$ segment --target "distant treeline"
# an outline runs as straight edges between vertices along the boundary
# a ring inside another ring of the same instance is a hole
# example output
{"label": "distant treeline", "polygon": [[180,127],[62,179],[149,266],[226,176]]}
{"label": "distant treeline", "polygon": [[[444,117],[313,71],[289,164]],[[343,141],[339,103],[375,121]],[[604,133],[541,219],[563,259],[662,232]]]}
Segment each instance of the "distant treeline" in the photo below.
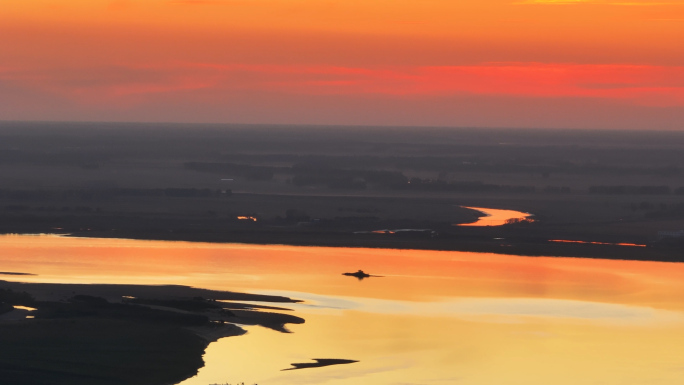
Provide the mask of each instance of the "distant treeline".
{"label": "distant treeline", "polygon": [[414,158],[397,158],[394,163],[395,167],[403,169],[450,172],[465,172],[503,174],[534,174],[549,177],[554,174],[589,175],[643,175],[676,176],[682,174],[682,168],[671,166],[660,167],[618,166],[608,164],[588,163],[580,163],[557,159],[549,159],[543,158],[539,159],[524,157],[496,159],[481,157],[466,157],[456,158],[434,157],[418,157]]}
{"label": "distant treeline", "polygon": [[365,189],[370,184],[388,187],[395,184],[407,183],[408,179],[402,172],[378,170],[332,168],[323,163],[319,165],[308,163],[296,164],[290,167],[258,166],[230,163],[188,162],[184,166],[191,170],[216,173],[229,177],[240,177],[249,180],[271,180],[275,174],[283,174],[291,176],[290,182],[298,186],[322,185],[337,189]]}
{"label": "distant treeline", "polygon": [[478,181],[468,182],[449,182],[441,180],[437,180],[412,178],[408,183],[399,185],[393,185],[393,189],[430,191],[473,192],[494,192],[517,193],[534,193],[536,189],[534,186],[516,186],[508,185],[486,184]]}
{"label": "distant treeline", "polygon": [[323,165],[297,164],[290,169],[293,175],[292,179],[292,183],[299,186],[320,185],[326,185],[331,188],[365,189],[369,184],[387,187],[397,184],[407,184],[408,178],[400,172],[395,171],[353,169],[346,169],[330,168]]}
{"label": "distant treeline", "polygon": [[75,199],[79,200],[102,199],[120,197],[181,197],[185,198],[206,197],[214,197],[230,195],[232,190],[222,190],[187,188],[168,188],[146,189],[120,188],[109,188],[107,189],[60,190],[0,190],[0,199],[22,200],[27,201],[33,200],[54,199]]}
{"label": "distant treeline", "polygon": [[[297,186],[326,186],[333,189],[365,189],[370,187],[400,190],[427,191],[535,193],[537,187],[529,185],[504,185],[474,181],[447,181],[441,178],[433,179],[409,178],[400,171],[394,171],[363,168],[345,168],[335,167],[345,164],[361,167],[364,160],[369,161],[371,165],[378,162],[377,158],[366,156],[352,161],[349,157],[310,157],[303,157],[305,161],[289,166],[254,166],[245,164],[229,163],[195,162],[185,163],[185,167],[196,171],[217,173],[227,177],[244,178],[248,180],[272,180],[276,174],[287,175],[287,181]],[[671,194],[684,195],[684,187],[673,189],[669,186],[598,185],[588,188],[589,194],[624,195],[666,195]],[[488,170],[494,172],[541,172],[541,176],[548,177],[559,170],[548,168],[523,169],[515,165],[502,165]],[[411,159],[418,163],[396,164],[410,168],[418,164],[430,164],[437,166],[436,160],[445,161],[442,157],[419,157]],[[539,191],[551,194],[569,194],[574,190],[567,186],[553,186],[549,185]],[[274,156],[262,156],[273,161],[294,160],[302,158],[297,156]],[[675,167],[665,167],[658,174],[675,175],[680,171]],[[463,161],[462,166],[467,167],[475,166],[469,162]],[[586,165],[587,171],[596,167]],[[405,158],[392,158],[397,161]],[[586,168],[577,166],[577,170]],[[609,168],[603,168],[607,173]]]}
{"label": "distant treeline", "polygon": [[224,174],[227,176],[241,177],[250,180],[271,180],[276,172],[285,172],[289,170],[289,167],[282,167],[256,166],[242,164],[228,163],[194,162],[188,162],[184,164],[186,168],[197,171]]}
{"label": "distant treeline", "polygon": [[568,194],[572,192],[572,188],[565,186],[546,186],[543,191],[546,193],[553,194]]}
{"label": "distant treeline", "polygon": [[[589,149],[576,149],[565,147],[548,147],[544,148],[519,146],[508,148],[485,146],[455,146],[453,151],[465,154],[453,156],[383,156],[361,155],[354,156],[336,155],[253,154],[233,154],[225,156],[224,159],[242,163],[272,163],[291,164],[339,169],[352,168],[373,168],[449,172],[506,173],[531,174],[549,176],[555,174],[590,175],[643,175],[676,176],[684,174],[684,168],[676,164],[684,160],[683,156],[672,153],[662,159],[663,155],[652,151],[644,151],[644,157],[653,158],[654,162],[673,162],[668,165],[645,165],[633,163],[634,156],[620,151],[612,151]],[[593,161],[577,161],[577,159],[593,158]]]}
{"label": "distant treeline", "polygon": [[[291,175],[290,182],[297,186],[325,186],[335,189],[365,189],[371,186],[399,190],[446,191],[471,192],[496,192],[529,193],[535,192],[535,186],[517,186],[490,184],[479,182],[450,182],[439,180],[413,178],[409,180],[402,172],[396,171],[360,169],[346,169],[330,167],[328,163],[314,164],[309,162],[296,164],[291,167],[279,167],[253,166],[229,163],[209,163],[192,162],[184,164],[187,168],[199,171],[221,173],[226,176],[241,177],[253,180],[267,180],[272,178],[275,173],[279,173]],[[551,187],[544,191],[556,193],[567,193],[570,189],[565,187],[559,188]]]}
{"label": "distant treeline", "polygon": [[680,219],[684,218],[684,203],[678,203],[674,204],[666,205],[662,204],[659,210],[650,211],[644,215],[649,218],[666,219]]}
{"label": "distant treeline", "polygon": [[[668,186],[653,186],[645,185],[641,186],[619,185],[612,186],[591,186],[589,189],[589,193],[594,194],[619,195],[668,195],[672,193],[672,189]],[[681,187],[674,190],[674,194],[680,195],[684,195],[684,188]]]}

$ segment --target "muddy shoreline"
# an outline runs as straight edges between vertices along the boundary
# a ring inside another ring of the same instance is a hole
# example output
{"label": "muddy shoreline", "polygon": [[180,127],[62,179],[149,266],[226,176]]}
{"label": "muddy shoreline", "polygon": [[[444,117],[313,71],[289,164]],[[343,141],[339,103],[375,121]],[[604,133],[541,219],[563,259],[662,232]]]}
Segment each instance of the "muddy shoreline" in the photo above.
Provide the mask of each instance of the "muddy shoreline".
{"label": "muddy shoreline", "polygon": [[[196,374],[203,365],[202,355],[208,344],[221,338],[246,334],[245,330],[238,325],[258,325],[287,333],[286,324],[304,323],[304,319],[291,314],[264,311],[260,307],[234,301],[256,301],[282,304],[298,302],[285,297],[207,290],[174,285],[168,286],[28,283],[0,281],[0,301],[4,305],[0,318],[0,376],[15,385],[32,384],[98,385],[119,384],[161,385],[177,383]],[[11,309],[12,306],[30,306],[37,310]]]}

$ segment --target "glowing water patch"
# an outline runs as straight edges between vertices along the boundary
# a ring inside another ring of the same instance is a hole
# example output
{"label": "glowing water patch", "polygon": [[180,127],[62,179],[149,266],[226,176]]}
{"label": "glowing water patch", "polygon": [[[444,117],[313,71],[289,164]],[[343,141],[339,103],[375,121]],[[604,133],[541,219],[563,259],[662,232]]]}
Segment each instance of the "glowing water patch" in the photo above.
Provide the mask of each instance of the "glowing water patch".
{"label": "glowing water patch", "polygon": [[13,305],[14,309],[30,311],[34,311],[38,309],[34,308],[33,308],[25,306]]}
{"label": "glowing water patch", "polygon": [[532,214],[511,210],[505,210],[476,207],[460,206],[463,208],[474,210],[481,212],[483,215],[475,222],[463,224],[457,224],[457,226],[474,226],[478,227],[483,226],[499,226],[519,222],[533,222]]}
{"label": "glowing water patch", "polygon": [[288,304],[288,307],[301,312],[322,313],[332,313],[349,310],[375,314],[404,315],[416,315],[434,317],[452,317],[464,319],[476,318],[486,322],[508,322],[511,318],[530,317],[545,317],[637,324],[643,325],[669,323],[684,323],[684,314],[675,311],[663,310],[648,307],[575,300],[532,298],[461,298],[430,302],[420,302],[348,297],[326,296],[307,293],[278,291],[267,291],[262,294],[285,296],[293,298],[304,299],[303,303]]}

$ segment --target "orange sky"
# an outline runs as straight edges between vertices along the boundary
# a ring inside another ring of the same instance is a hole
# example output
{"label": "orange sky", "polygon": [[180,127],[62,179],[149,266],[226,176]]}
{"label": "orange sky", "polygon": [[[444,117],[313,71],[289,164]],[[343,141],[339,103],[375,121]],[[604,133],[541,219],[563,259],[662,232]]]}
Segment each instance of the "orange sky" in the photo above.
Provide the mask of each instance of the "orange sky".
{"label": "orange sky", "polygon": [[432,0],[410,1],[386,0],[22,0],[0,0],[0,120],[80,120],[346,124],[684,129],[684,0],[668,1],[558,0]]}

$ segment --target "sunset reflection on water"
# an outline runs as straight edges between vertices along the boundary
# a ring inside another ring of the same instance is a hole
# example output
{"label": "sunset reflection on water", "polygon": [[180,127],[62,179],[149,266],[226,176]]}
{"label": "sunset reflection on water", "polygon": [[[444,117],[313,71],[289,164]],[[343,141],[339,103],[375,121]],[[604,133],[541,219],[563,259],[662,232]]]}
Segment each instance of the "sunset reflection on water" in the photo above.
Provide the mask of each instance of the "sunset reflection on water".
{"label": "sunset reflection on water", "polygon": [[483,215],[479,217],[477,221],[471,223],[459,224],[457,226],[473,226],[477,227],[492,226],[501,226],[506,224],[524,221],[532,222],[532,214],[511,210],[493,209],[489,208],[473,207],[461,206],[461,207],[481,212]]}
{"label": "sunset reflection on water", "polygon": [[[279,246],[73,238],[50,236],[0,236],[1,263],[4,271],[32,273],[36,276],[2,276],[5,280],[39,282],[178,284],[220,290],[244,291],[285,295],[305,301],[289,306],[307,323],[289,326],[292,335],[250,326],[247,336],[227,338],[210,345],[205,356],[206,367],[183,385],[239,382],[265,384],[388,384],[409,383],[432,384],[566,384],[589,383],[614,384],[672,384],[684,381],[684,264],[542,257],[519,257],[484,253]],[[294,362],[308,362],[317,357],[359,360],[354,364],[280,372]],[[359,269],[382,276],[361,281],[340,274]]]}

